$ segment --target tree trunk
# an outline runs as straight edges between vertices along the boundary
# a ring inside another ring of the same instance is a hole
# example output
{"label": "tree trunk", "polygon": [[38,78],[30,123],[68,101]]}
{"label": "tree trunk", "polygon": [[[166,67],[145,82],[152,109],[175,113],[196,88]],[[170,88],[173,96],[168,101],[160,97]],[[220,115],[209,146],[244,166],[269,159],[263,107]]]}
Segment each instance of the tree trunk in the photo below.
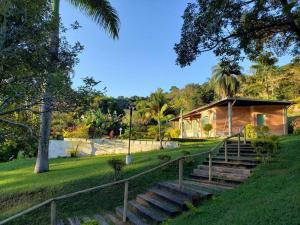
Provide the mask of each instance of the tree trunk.
{"label": "tree trunk", "polygon": [[40,173],[49,171],[49,164],[48,160],[49,144],[52,117],[53,97],[52,84],[53,76],[55,72],[58,58],[59,44],[59,8],[60,0],[53,0],[52,10],[53,20],[54,25],[55,23],[55,28],[51,34],[49,43],[51,59],[52,62],[51,65],[52,66],[44,82],[44,90],[42,102],[40,109],[40,125],[39,138],[38,151],[36,163],[34,171],[36,173]]}

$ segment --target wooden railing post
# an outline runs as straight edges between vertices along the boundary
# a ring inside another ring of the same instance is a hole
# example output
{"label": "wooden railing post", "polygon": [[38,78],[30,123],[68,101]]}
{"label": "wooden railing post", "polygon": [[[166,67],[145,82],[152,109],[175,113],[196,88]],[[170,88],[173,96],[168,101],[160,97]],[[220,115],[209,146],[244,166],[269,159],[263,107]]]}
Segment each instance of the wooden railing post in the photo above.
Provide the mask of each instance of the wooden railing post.
{"label": "wooden railing post", "polygon": [[54,200],[51,202],[51,211],[50,215],[51,219],[51,225],[56,225],[57,220],[56,209],[56,204]]}
{"label": "wooden railing post", "polygon": [[238,158],[240,158],[240,138],[241,134],[239,132],[238,137]]}
{"label": "wooden railing post", "polygon": [[180,159],[179,162],[179,172],[178,170],[179,174],[178,177],[178,181],[179,187],[182,187],[183,175],[183,160],[185,159]]}
{"label": "wooden railing post", "polygon": [[212,181],[212,154],[213,153],[209,152],[209,181]]}
{"label": "wooden railing post", "polygon": [[224,149],[225,157],[224,155],[225,162],[228,162],[228,155],[227,150],[228,152],[227,145],[227,139],[224,143]]}
{"label": "wooden railing post", "polygon": [[126,181],[124,187],[124,198],[123,213],[123,217],[122,219],[124,223],[126,222],[127,218],[127,213],[128,197],[128,189],[129,183],[130,182]]}

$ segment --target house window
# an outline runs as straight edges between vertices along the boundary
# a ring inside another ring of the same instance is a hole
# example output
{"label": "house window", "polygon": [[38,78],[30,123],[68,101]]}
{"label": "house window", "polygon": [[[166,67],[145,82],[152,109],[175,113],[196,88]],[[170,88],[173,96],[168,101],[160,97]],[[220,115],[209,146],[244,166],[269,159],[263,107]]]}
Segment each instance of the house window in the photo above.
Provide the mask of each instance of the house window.
{"label": "house window", "polygon": [[202,126],[203,126],[209,123],[209,117],[208,116],[204,116],[201,120],[201,122]]}
{"label": "house window", "polygon": [[256,120],[257,126],[264,126],[265,124],[265,115],[263,114],[257,114],[257,120],[256,118],[257,122]]}

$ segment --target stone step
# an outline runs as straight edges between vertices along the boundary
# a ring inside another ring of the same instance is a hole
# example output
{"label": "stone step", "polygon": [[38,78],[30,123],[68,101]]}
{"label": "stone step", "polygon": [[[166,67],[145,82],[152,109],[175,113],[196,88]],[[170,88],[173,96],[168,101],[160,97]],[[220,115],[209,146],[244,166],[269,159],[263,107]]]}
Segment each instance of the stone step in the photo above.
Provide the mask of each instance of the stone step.
{"label": "stone step", "polygon": [[98,224],[105,225],[109,225],[109,223],[102,215],[98,214],[96,214],[95,216],[94,214],[94,219],[100,223]]}
{"label": "stone step", "polygon": [[187,187],[183,186],[182,184],[181,188],[178,183],[172,182],[160,182],[162,183],[158,183],[157,186],[159,189],[163,189],[167,191],[169,191],[175,194],[176,195],[180,195],[189,198],[193,204],[196,204],[200,202],[201,200],[211,196],[211,193],[209,193],[205,191],[200,190],[200,189],[196,191]]}
{"label": "stone step", "polygon": [[[257,166],[257,163],[242,162],[238,161],[228,161],[228,162],[217,160],[219,161],[212,161],[212,165],[214,166],[216,165],[229,167],[240,168],[253,168]],[[209,163],[208,161],[204,161],[203,163],[204,165],[208,165]]]}
{"label": "stone step", "polygon": [[75,217],[73,218],[68,218],[67,220],[70,225],[80,225],[80,221],[79,218]]}
{"label": "stone step", "polygon": [[108,222],[109,220],[109,224],[111,224],[111,223],[115,225],[124,225],[127,223],[123,223],[121,219],[120,219],[115,215],[111,213],[109,213],[109,212],[105,214],[104,217]]}
{"label": "stone step", "polygon": [[[128,208],[126,213],[127,217],[127,222],[128,220],[131,224],[136,225],[146,225],[150,224],[148,223],[147,222],[143,220],[129,209]],[[123,218],[123,207],[117,207],[116,210],[117,215],[121,218]]]}
{"label": "stone step", "polygon": [[[243,153],[256,153],[254,149],[246,148],[248,149],[242,149],[241,147],[240,152]],[[238,152],[238,148],[227,148],[227,152]],[[224,152],[225,150],[224,148],[220,148],[219,151],[220,152]]]}
{"label": "stone step", "polygon": [[[240,147],[242,149],[253,149],[253,146],[251,145],[247,145],[241,144]],[[227,148],[236,148],[237,149],[238,148],[238,144],[227,144]],[[222,145],[221,148],[225,148],[225,145]]]}
{"label": "stone step", "polygon": [[[231,140],[227,141],[227,144],[233,145],[237,145],[238,144],[238,140],[229,141]],[[241,137],[240,144],[243,145],[251,145],[251,141],[246,141],[246,143],[244,143],[244,141]]]}
{"label": "stone step", "polygon": [[[215,172],[213,173],[212,174],[212,180],[215,181],[221,181],[227,183],[239,184],[245,181],[248,178],[245,176],[240,176],[242,175],[223,173]],[[192,174],[190,176],[197,178],[202,179],[208,180],[209,176],[208,175],[208,171],[201,170],[197,169],[194,169]]]}
{"label": "stone step", "polygon": [[171,204],[166,201],[164,201],[161,199],[157,198],[153,195],[149,194],[141,194],[137,196],[136,201],[141,204],[146,204],[144,205],[152,206],[156,208],[165,212],[172,217],[178,215],[182,210],[178,207],[175,205]]}
{"label": "stone step", "polygon": [[155,195],[158,196],[158,197],[168,201],[169,202],[176,205],[182,209],[183,210],[185,210],[187,207],[186,203],[190,202],[191,203],[190,199],[189,199],[186,197],[179,196],[169,192],[168,191],[157,188],[153,188],[149,189],[149,191],[150,193]]}
{"label": "stone step", "polygon": [[146,218],[151,220],[155,223],[160,223],[167,219],[168,217],[161,211],[155,210],[155,209],[150,207],[146,207],[140,204],[134,200],[130,200],[128,205],[131,210],[137,213],[142,216],[146,217]]}
{"label": "stone step", "polygon": [[[212,172],[219,172],[226,173],[239,174],[247,176],[249,176],[251,175],[251,171],[250,169],[234,168],[218,166],[212,166]],[[207,165],[199,165],[198,168],[199,169],[208,171],[209,170],[209,166]]]}
{"label": "stone step", "polygon": [[189,186],[196,188],[200,188],[204,190],[206,190],[212,193],[224,192],[223,191],[234,189],[235,185],[229,184],[222,184],[214,182],[204,181],[199,180],[199,179],[188,178],[183,181],[184,185]]}
{"label": "stone step", "polygon": [[[236,156],[228,156],[228,161],[239,162],[244,162],[257,163],[257,165],[260,161],[255,157],[239,157],[239,158]],[[212,159],[214,161],[225,161],[224,156],[213,156]],[[207,159],[208,161],[208,156]]]}

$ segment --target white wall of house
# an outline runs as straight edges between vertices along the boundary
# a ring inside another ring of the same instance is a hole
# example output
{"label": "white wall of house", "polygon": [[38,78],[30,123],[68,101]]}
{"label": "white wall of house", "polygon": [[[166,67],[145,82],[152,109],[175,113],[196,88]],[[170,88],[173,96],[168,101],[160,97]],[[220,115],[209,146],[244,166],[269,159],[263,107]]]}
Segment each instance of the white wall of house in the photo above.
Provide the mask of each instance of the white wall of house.
{"label": "white wall of house", "polygon": [[[68,151],[71,149],[75,149],[78,145],[78,156],[87,156],[98,155],[113,154],[128,153],[128,140],[123,140],[115,139],[111,140],[107,139],[90,139],[70,138],[66,138],[63,140],[50,140],[49,151],[49,158],[65,157],[69,155]],[[150,151],[152,150],[159,149],[160,145],[159,141],[147,141],[131,140],[131,153],[140,152]],[[163,141],[163,146],[168,149],[173,148],[178,148],[178,142],[167,141]]]}

